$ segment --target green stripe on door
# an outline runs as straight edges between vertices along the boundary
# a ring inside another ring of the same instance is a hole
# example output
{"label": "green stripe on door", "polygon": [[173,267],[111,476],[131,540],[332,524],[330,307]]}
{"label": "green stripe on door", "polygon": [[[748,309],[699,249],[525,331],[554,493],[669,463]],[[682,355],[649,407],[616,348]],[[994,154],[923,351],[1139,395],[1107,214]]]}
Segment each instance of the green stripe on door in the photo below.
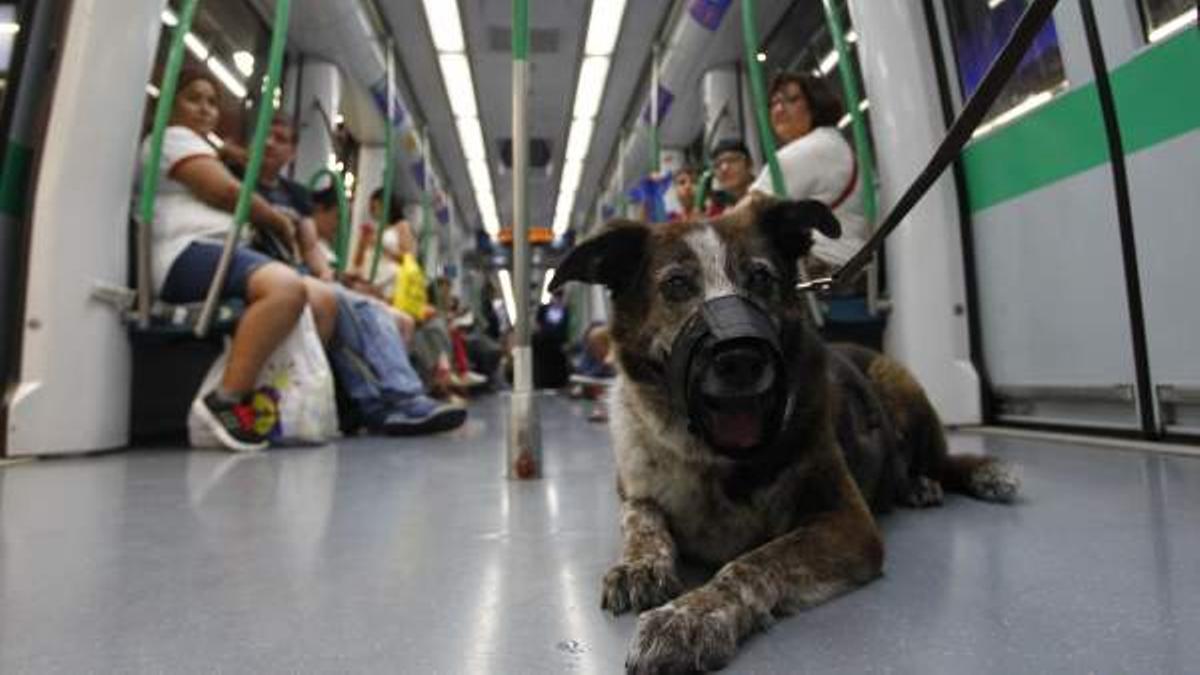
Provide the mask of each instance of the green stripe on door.
{"label": "green stripe on door", "polygon": [[10,140],[0,171],[0,214],[11,217],[18,218],[24,213],[29,173],[33,158],[33,149]]}
{"label": "green stripe on door", "polygon": [[[1107,162],[1107,147],[1095,84],[1091,83],[1061,96],[1019,120],[973,143],[962,154],[970,207],[973,213],[1093,168]],[[1188,31],[1148,50],[1112,72],[1111,79],[1126,151],[1132,153],[1200,128],[1200,87],[1194,85],[1200,71],[1200,40],[1194,31]]]}

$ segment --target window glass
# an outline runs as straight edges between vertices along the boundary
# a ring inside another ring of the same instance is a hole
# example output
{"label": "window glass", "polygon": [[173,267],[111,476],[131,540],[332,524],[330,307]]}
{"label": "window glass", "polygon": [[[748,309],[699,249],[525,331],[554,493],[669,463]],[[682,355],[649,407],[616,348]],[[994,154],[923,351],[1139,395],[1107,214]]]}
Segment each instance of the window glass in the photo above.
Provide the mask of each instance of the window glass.
{"label": "window glass", "polygon": [[17,20],[15,3],[0,2],[0,105],[2,107],[7,86],[14,47],[20,30]]}
{"label": "window glass", "polygon": [[1156,42],[1169,36],[1188,26],[1195,26],[1197,19],[1197,10],[1194,0],[1137,0],[1141,12],[1148,42]]}
{"label": "window glass", "polygon": [[[979,86],[992,63],[1005,45],[1027,6],[1026,0],[945,0],[955,52],[959,78],[964,100],[969,99]],[[1056,29],[1052,18],[1035,39],[1013,77],[990,110],[985,120],[997,123],[1010,120],[1046,102],[1067,85]]]}

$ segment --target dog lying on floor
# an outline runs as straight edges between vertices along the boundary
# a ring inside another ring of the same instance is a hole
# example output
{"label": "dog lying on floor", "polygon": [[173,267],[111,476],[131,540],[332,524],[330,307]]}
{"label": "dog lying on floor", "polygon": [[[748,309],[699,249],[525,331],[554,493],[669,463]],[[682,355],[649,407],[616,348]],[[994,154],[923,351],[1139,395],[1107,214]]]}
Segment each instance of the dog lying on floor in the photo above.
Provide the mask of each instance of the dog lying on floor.
{"label": "dog lying on floor", "polygon": [[[631,673],[713,670],[730,662],[740,641],[782,615],[824,602],[881,575],[884,548],[872,514],[896,505],[927,506],[941,503],[943,488],[994,501],[1012,501],[1019,485],[1011,469],[990,457],[949,455],[940,421],[917,381],[895,361],[862,348],[825,345],[813,330],[803,298],[794,290],[796,261],[811,249],[813,229],[836,238],[841,228],[828,208],[816,201],[780,201],[755,193],[731,212],[713,221],[654,225],[616,220],[572,250],[560,265],[551,289],[572,280],[607,285],[613,299],[612,335],[620,371],[610,410],[622,510],[623,554],[603,579],[602,606],[613,612],[642,611],[626,663]],[[683,594],[675,569],[678,555],[721,568],[708,582]]]}

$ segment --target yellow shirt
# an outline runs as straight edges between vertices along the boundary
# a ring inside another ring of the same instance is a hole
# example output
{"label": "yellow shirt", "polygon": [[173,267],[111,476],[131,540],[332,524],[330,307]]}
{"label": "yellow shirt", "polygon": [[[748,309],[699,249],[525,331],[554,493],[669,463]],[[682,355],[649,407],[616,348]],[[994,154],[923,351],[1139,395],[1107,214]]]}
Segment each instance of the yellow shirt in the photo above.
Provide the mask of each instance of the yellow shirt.
{"label": "yellow shirt", "polygon": [[396,270],[395,283],[392,300],[393,307],[402,311],[419,321],[424,318],[428,302],[424,272],[413,254],[404,254]]}

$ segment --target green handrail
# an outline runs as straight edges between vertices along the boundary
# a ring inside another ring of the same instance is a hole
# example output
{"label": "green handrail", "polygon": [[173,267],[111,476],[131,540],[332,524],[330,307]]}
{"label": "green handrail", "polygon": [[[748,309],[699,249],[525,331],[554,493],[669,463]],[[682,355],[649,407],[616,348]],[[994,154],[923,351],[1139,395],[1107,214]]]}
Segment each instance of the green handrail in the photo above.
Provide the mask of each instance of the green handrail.
{"label": "green handrail", "polygon": [[[786,186],[781,168],[778,161],[777,150],[769,119],[769,111],[761,63],[757,59],[758,41],[755,28],[756,22],[755,4],[753,0],[742,0],[742,19],[744,50],[746,60],[750,74],[752,92],[758,129],[763,152],[767,160],[774,194],[778,196],[786,196]],[[814,323],[819,328],[824,322],[822,310],[813,294],[804,294]],[[797,266],[798,277],[803,282],[808,282],[808,274],[802,259]]]}
{"label": "green handrail", "polygon": [[742,19],[744,50],[746,60],[750,75],[752,95],[754,99],[757,124],[762,149],[768,163],[773,192],[780,196],[786,195],[786,187],[781,168],[778,162],[775,142],[769,119],[769,111],[761,65],[756,58],[758,42],[755,27],[755,4],[753,0],[742,0]]}
{"label": "green handrail", "polygon": [[234,215],[234,223],[226,237],[223,253],[195,328],[195,334],[199,337],[206,336],[228,271],[234,248],[239,238],[243,225],[248,223],[252,201],[261,171],[264,147],[275,109],[275,94],[280,80],[289,24],[291,0],[277,0],[270,47],[268,68],[261,92],[257,122],[249,153],[248,163],[239,193]]}
{"label": "green handrail", "polygon": [[703,210],[705,201],[707,197],[708,186],[713,174],[713,168],[706,163],[705,170],[698,176],[698,182],[695,193],[693,208],[699,213]]}
{"label": "green handrail", "polygon": [[864,186],[862,191],[864,211],[868,222],[873,225],[877,217],[877,200],[875,190],[875,174],[873,154],[869,143],[865,119],[859,107],[861,99],[861,88],[850,60],[850,52],[839,16],[831,0],[823,0],[823,4],[836,51],[839,57],[838,67],[844,95],[851,118],[851,123],[861,178]]}
{"label": "green handrail", "polygon": [[395,113],[393,101],[395,96],[393,79],[394,73],[394,45],[390,37],[386,46],[385,90],[386,98],[385,167],[384,171],[381,210],[379,221],[376,225],[376,237],[369,277],[369,282],[373,285],[377,276],[383,247],[383,234],[392,222],[391,218],[392,194],[395,170],[395,138],[394,119]]}
{"label": "green handrail", "polygon": [[338,275],[344,273],[347,263],[347,252],[350,236],[350,215],[344,180],[341,174],[328,168],[321,168],[311,178],[308,184],[309,191],[313,192],[321,179],[327,176],[331,178],[332,186],[336,193],[337,199],[338,225],[334,243],[335,263],[335,269]]}
{"label": "green handrail", "polygon": [[163,73],[150,140],[149,155],[142,177],[142,189],[140,197],[137,248],[138,263],[137,313],[138,323],[141,328],[147,328],[150,320],[152,283],[150,265],[151,232],[159,180],[159,166],[161,162],[163,139],[171,116],[180,73],[184,59],[185,37],[190,29],[199,0],[184,0],[173,31],[166,65]]}

